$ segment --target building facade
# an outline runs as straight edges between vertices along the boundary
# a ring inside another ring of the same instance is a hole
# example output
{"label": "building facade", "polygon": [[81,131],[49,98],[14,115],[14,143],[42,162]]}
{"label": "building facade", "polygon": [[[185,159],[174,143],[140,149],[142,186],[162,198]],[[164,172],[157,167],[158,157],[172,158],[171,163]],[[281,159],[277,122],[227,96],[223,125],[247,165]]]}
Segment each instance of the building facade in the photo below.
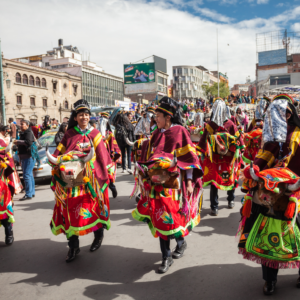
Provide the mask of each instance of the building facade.
{"label": "building facade", "polygon": [[59,72],[12,60],[7,59],[3,59],[4,89],[6,116],[7,121],[10,117],[19,122],[23,119],[29,120],[34,123],[42,123],[43,119],[47,115],[60,121],[65,117],[69,117],[73,103],[82,98],[81,87],[81,78],[64,72]]}
{"label": "building facade", "polygon": [[250,84],[248,83],[244,84],[235,84],[231,89],[231,93],[234,95],[248,95],[249,91],[249,88]]}
{"label": "building facade", "polygon": [[[205,97],[204,93],[202,89],[204,82],[210,83],[209,75],[202,70],[194,66],[180,65],[182,66],[173,66],[173,97],[176,99],[189,99]],[[207,76],[207,78],[204,77]]]}
{"label": "building facade", "polygon": [[61,38],[58,42],[58,46],[49,51],[45,54],[27,57],[18,58],[14,60],[28,63],[37,66],[61,72],[65,72],[72,75],[77,76],[82,78],[82,97],[89,102],[92,107],[103,106],[107,106],[115,105],[115,100],[124,101],[124,91],[123,78],[106,73],[103,68],[88,60],[83,60],[78,48],[71,45],[67,46],[63,46],[63,41]]}

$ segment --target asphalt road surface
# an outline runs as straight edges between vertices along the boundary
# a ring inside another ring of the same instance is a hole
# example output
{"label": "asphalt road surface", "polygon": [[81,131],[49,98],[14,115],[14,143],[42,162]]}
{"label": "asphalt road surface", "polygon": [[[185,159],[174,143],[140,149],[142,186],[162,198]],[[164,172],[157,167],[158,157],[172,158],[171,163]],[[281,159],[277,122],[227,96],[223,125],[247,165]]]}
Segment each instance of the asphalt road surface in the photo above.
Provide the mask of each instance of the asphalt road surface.
{"label": "asphalt road surface", "polygon": [[[4,243],[4,229],[0,228],[0,299],[30,300],[35,299],[102,299],[173,299],[238,299],[249,300],[265,299],[262,290],[263,284],[261,266],[255,263],[244,260],[237,252],[237,242],[235,238],[239,220],[242,194],[239,188],[236,192],[236,206],[231,210],[227,208],[226,192],[219,191],[220,204],[218,217],[210,217],[209,196],[209,188],[205,188],[201,222],[186,239],[188,247],[183,257],[179,260],[175,260],[169,271],[163,275],[157,274],[156,270],[161,262],[161,256],[158,239],[153,238],[147,225],[133,220],[131,213],[136,206],[135,200],[129,198],[134,183],[133,176],[128,174],[118,174],[117,181],[118,197],[111,200],[111,229],[105,232],[103,244],[97,252],[89,253],[89,247],[93,240],[92,234],[80,238],[81,251],[74,262],[65,263],[65,257],[68,250],[65,235],[53,236],[49,226],[55,199],[47,181],[37,185],[36,197],[30,201],[18,202],[23,193],[15,198],[15,222],[14,227],[15,243],[8,248]],[[300,290],[296,288],[297,270],[280,270],[276,292],[271,298],[276,299],[300,299]],[[171,241],[171,246],[175,249],[175,242]]]}

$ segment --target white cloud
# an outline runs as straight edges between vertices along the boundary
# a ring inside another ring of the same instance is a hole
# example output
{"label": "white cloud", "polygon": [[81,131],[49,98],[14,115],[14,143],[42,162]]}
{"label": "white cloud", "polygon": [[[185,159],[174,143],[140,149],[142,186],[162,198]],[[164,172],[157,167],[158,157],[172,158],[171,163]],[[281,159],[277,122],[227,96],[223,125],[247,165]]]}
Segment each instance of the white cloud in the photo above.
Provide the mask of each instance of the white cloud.
{"label": "white cloud", "polygon": [[[58,38],[64,38],[64,44],[77,46],[81,52],[90,53],[91,60],[101,66],[108,72],[122,77],[123,64],[138,60],[154,54],[167,59],[169,78],[172,78],[171,66],[180,64],[193,65],[203,65],[211,70],[216,70],[216,28],[219,28],[219,49],[220,71],[229,75],[230,85],[244,81],[249,74],[253,80],[255,75],[256,52],[255,39],[257,32],[265,32],[280,29],[288,20],[299,19],[300,13],[300,7],[280,14],[269,19],[256,18],[235,23],[219,24],[216,12],[210,11],[200,7],[204,13],[215,21],[209,21],[201,16],[199,17],[181,11],[170,2],[138,0],[84,0],[67,0],[63,1],[55,0],[40,1],[36,0],[15,0],[0,4],[0,35],[2,43],[2,50],[6,58],[20,57],[44,53],[56,46]],[[179,6],[181,1],[173,0]]]}
{"label": "white cloud", "polygon": [[283,7],[284,5],[284,3],[279,3],[275,6],[278,7]]}
{"label": "white cloud", "polygon": [[270,0],[257,0],[257,4],[267,4],[269,1]]}
{"label": "white cloud", "polygon": [[295,23],[291,26],[291,30],[294,31],[300,31],[300,23]]}

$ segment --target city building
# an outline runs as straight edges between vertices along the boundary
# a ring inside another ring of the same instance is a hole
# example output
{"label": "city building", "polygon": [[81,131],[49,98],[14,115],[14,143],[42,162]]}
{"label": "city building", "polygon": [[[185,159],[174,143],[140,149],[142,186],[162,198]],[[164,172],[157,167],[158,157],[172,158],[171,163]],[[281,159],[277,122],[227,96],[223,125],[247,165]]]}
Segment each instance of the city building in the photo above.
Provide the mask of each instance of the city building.
{"label": "city building", "polygon": [[[223,82],[221,83],[225,83],[228,88],[229,85],[229,78],[228,80],[227,74],[222,74],[224,73],[219,72],[219,77],[220,83]],[[218,81],[218,71],[211,71],[211,72],[215,78],[217,78]]]}
{"label": "city building", "polygon": [[250,84],[248,88],[248,95],[252,97],[252,98],[256,98],[257,96],[257,86],[256,81],[252,81],[254,82],[250,82]]}
{"label": "city building", "polygon": [[12,117],[18,122],[23,119],[29,120],[34,123],[41,123],[46,115],[59,120],[61,122],[65,116],[69,118],[73,103],[82,98],[81,87],[81,78],[64,72],[59,72],[3,58],[3,72],[6,119]]}
{"label": "city building", "polygon": [[248,83],[244,83],[246,84],[235,84],[231,89],[231,93],[234,95],[248,95],[249,89],[250,84]]}
{"label": "city building", "polygon": [[102,68],[95,63],[88,60],[83,60],[82,57],[77,47],[63,45],[63,40],[59,38],[58,46],[49,51],[45,54],[19,58],[15,59],[17,61],[28,63],[32,65],[62,72],[81,77],[82,81],[82,97],[89,102],[92,107],[97,106],[115,105],[115,100],[124,101],[124,94],[123,79],[120,77],[106,73]]}
{"label": "city building", "polygon": [[198,67],[194,66],[181,65],[172,67],[173,71],[173,97],[178,100],[181,99],[185,99],[206,98],[202,88],[202,84],[210,84],[210,75],[206,72],[210,72],[204,68],[206,70],[201,69],[201,66]]}
{"label": "city building", "polygon": [[[142,104],[148,104],[155,100],[159,100],[163,97],[168,95],[168,83],[167,64],[167,60],[156,55],[152,55],[146,59],[138,60],[140,61],[134,63],[124,64],[124,94],[132,100],[130,101]],[[141,81],[137,80],[136,76],[137,72],[142,75],[143,79]],[[142,61],[142,63],[138,62]]]}
{"label": "city building", "polygon": [[292,93],[293,89],[298,89],[300,85],[300,78],[299,74],[300,70],[300,56],[298,44],[298,32],[292,32],[284,30],[270,32],[257,34],[256,43],[257,53],[256,76],[257,95],[260,97],[264,95],[272,96],[280,92],[285,92]]}

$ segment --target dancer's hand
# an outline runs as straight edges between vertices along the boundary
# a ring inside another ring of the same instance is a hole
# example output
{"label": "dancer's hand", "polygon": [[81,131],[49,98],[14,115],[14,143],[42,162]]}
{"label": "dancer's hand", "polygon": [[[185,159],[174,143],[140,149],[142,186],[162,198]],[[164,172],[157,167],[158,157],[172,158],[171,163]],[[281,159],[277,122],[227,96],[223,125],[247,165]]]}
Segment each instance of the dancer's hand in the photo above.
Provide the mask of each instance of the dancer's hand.
{"label": "dancer's hand", "polygon": [[193,180],[189,179],[187,181],[187,188],[188,194],[192,194],[193,192],[192,181]]}

